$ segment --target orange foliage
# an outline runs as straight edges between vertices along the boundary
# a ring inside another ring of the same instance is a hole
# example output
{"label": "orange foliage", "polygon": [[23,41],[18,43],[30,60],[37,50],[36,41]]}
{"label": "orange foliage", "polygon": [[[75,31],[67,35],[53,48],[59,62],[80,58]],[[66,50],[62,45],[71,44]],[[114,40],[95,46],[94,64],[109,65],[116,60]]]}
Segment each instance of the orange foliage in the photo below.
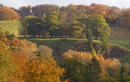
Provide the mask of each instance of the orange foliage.
{"label": "orange foliage", "polygon": [[[97,54],[96,57],[100,64],[102,68],[102,72],[101,75],[102,79],[104,76],[105,78],[107,74],[108,76],[108,73],[107,68],[112,67],[112,68],[119,67],[121,64],[119,60],[117,59],[110,59],[112,58],[104,59],[104,58],[102,54]],[[91,53],[82,52],[72,51],[74,50],[69,50],[69,51],[64,53],[62,57],[65,58],[75,58],[79,60],[83,63],[86,64],[91,61],[91,60],[93,56],[92,54],[91,56]]]}
{"label": "orange foliage", "polygon": [[28,63],[27,64],[28,69],[25,75],[25,81],[30,82],[60,82],[60,76],[62,76],[64,71],[64,69],[59,68],[53,58],[48,58],[50,59],[41,59],[43,60],[35,59],[33,60]]}
{"label": "orange foliage", "polygon": [[20,18],[19,14],[15,11],[14,10],[13,8],[9,8],[5,6],[4,6],[0,8],[0,12],[1,12],[0,16],[0,20],[19,20]]}

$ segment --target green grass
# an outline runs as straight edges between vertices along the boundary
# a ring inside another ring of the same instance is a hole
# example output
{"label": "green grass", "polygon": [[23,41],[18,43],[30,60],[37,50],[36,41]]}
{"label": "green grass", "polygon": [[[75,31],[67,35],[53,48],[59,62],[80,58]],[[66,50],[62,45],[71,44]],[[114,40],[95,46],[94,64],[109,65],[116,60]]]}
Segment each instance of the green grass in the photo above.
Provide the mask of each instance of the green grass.
{"label": "green grass", "polygon": [[19,31],[18,30],[20,26],[20,25],[19,21],[0,21],[0,26],[2,26],[4,30],[10,31],[10,33],[12,33],[16,35],[17,37],[19,33]]}
{"label": "green grass", "polygon": [[112,44],[119,46],[126,49],[130,51],[130,40],[128,39],[123,39],[125,40],[121,39],[123,40],[108,40],[109,43]]}
{"label": "green grass", "polygon": [[[130,51],[130,30],[124,28],[118,27],[111,27],[110,37],[109,38],[108,42],[109,44],[113,44],[128,50]],[[123,54],[126,56],[122,56],[122,57],[118,59],[122,62],[125,63],[125,62],[130,63],[130,54],[125,54],[127,55]]]}
{"label": "green grass", "polygon": [[126,49],[130,51],[130,30],[124,28],[118,27],[111,27],[110,38],[109,36],[108,43],[116,45]]}

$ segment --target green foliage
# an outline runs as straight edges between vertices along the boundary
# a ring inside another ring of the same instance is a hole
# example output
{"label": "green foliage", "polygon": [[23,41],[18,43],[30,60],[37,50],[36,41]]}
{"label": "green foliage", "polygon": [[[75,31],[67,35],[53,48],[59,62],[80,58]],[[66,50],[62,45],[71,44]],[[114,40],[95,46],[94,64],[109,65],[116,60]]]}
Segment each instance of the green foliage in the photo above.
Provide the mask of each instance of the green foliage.
{"label": "green foliage", "polygon": [[118,82],[116,79],[112,78],[103,78],[96,81],[97,82]]}
{"label": "green foliage", "polygon": [[110,34],[110,29],[108,25],[102,15],[99,15],[96,14],[88,16],[88,18],[86,20],[86,27],[87,29],[91,29],[92,31],[93,37],[94,35],[96,40],[99,35],[101,39],[105,39],[104,38],[108,39],[108,37]]}
{"label": "green foliage", "polygon": [[126,82],[130,82],[130,76],[126,76],[125,79]]}
{"label": "green foliage", "polygon": [[85,65],[77,60],[78,59],[65,59],[61,62],[60,67],[61,67],[65,68],[65,72],[62,79],[64,80],[68,79],[72,81],[70,82],[84,82],[85,78],[84,79],[85,71]]}
{"label": "green foliage", "polygon": [[56,29],[58,29],[58,27],[60,24],[59,20],[58,22],[59,14],[59,13],[55,11],[50,12],[46,17],[45,20],[46,20],[47,28],[50,33],[51,38],[54,34],[56,37]]}
{"label": "green foliage", "polygon": [[92,48],[91,53],[93,56],[96,56],[96,52],[94,48]]}
{"label": "green foliage", "polygon": [[91,62],[86,65],[86,81],[92,82],[96,82],[97,80],[101,78],[100,75],[102,73],[102,69],[100,65],[98,60],[97,60],[95,56],[93,56],[93,59],[92,57]]}
{"label": "green foliage", "polygon": [[24,35],[24,36],[28,34],[29,35],[35,37],[37,36],[35,35],[39,35],[40,37],[40,33],[43,28],[42,24],[43,22],[41,18],[34,16],[28,16],[24,18],[20,21],[20,22],[22,26],[22,29],[21,30]]}
{"label": "green foliage", "polygon": [[102,15],[98,15],[96,14],[88,16],[88,18],[86,20],[86,28],[88,33],[86,34],[89,35],[89,30],[92,30],[92,36],[95,36],[95,39],[97,39],[97,37],[100,37],[100,39],[102,43],[102,50],[104,53],[107,49],[107,41],[108,37],[110,34],[110,29],[108,25]]}
{"label": "green foliage", "polygon": [[125,73],[126,71],[124,65],[122,65],[120,69],[120,74],[119,79],[120,77],[120,82],[125,82]]}
{"label": "green foliage", "polygon": [[0,26],[0,39],[4,41],[5,40],[7,39],[12,40],[15,36],[12,32],[12,34],[8,31],[4,30],[3,27]]}
{"label": "green foliage", "polygon": [[73,36],[80,37],[81,37],[83,30],[83,26],[80,22],[76,21],[75,21],[73,22],[72,22],[70,26],[70,31],[72,32],[70,32]]}
{"label": "green foliage", "polygon": [[93,41],[92,30],[88,30],[88,46],[90,49],[91,51],[93,47]]}

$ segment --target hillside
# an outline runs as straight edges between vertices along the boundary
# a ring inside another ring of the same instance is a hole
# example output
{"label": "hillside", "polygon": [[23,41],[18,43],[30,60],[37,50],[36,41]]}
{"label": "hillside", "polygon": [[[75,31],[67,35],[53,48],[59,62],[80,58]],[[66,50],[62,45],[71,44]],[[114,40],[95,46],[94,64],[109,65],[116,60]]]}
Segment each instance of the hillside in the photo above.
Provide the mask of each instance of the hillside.
{"label": "hillside", "polygon": [[0,21],[0,26],[5,27],[2,29],[4,29],[11,32],[12,33],[14,33],[17,37],[19,33],[19,31],[18,30],[20,26],[19,21]]}
{"label": "hillside", "polygon": [[[115,45],[123,49],[124,49],[123,51],[118,49],[116,47],[114,51],[118,52],[116,53],[115,54],[120,56],[119,60],[120,59],[122,62],[129,62],[130,64],[130,53],[128,53],[127,52],[128,51],[130,51],[130,30],[124,28],[118,27],[111,27],[111,31],[110,35],[109,40],[108,39],[109,44]],[[127,53],[128,54],[124,54],[126,53]],[[111,55],[113,54],[108,54]],[[126,52],[123,52],[125,51],[126,51]]]}
{"label": "hillside", "polygon": [[110,36],[108,41],[109,43],[114,44],[121,47],[126,49],[129,50],[130,50],[130,30],[124,28],[118,27],[111,27],[111,29]]}
{"label": "hillside", "polygon": [[[107,54],[106,58],[107,57],[122,57],[121,60],[124,61],[128,61],[130,62],[128,59],[130,58],[130,54],[128,54],[128,51],[130,51],[130,30],[124,28],[118,27],[111,27],[110,37],[109,37],[108,41],[109,45],[115,45],[115,47],[112,47],[111,52],[111,54]],[[37,44],[37,46],[41,45],[45,45],[48,46],[53,49],[55,55],[56,54],[62,54],[66,51],[70,49],[73,49],[79,51],[85,51],[87,50],[85,44],[86,46],[86,42],[85,40],[87,39],[81,39],[77,38],[79,39],[73,38],[74,39],[67,38],[67,40],[66,40],[63,38],[50,38],[46,39],[38,38],[25,38],[28,40],[33,42]],[[4,27],[4,29],[10,31],[12,33],[13,33],[18,36],[18,30],[20,26],[19,21],[0,21],[0,26]],[[116,47],[118,46],[121,48]],[[113,52],[116,51],[116,53]],[[58,49],[58,53],[57,51]],[[108,53],[110,53],[109,51]]]}
{"label": "hillside", "polygon": [[[109,48],[107,54],[105,54],[105,57],[119,58],[122,62],[130,62],[130,52],[129,54],[130,48],[130,31],[124,28],[118,27],[111,27],[111,31],[109,39],[108,38]],[[65,38],[67,39],[61,38],[48,38],[44,39],[40,38],[25,38],[28,40],[33,42],[37,44],[37,46],[41,45],[45,45],[48,46],[53,49],[53,54],[57,55],[56,54],[62,55],[60,54],[62,54],[66,51],[70,49],[80,51],[89,51],[86,46],[87,44],[87,43],[86,39],[81,39],[77,38],[79,39],[73,38]],[[98,46],[97,44],[96,46]]]}
{"label": "hillside", "polygon": [[130,30],[124,28],[118,27],[110,27],[111,30],[109,39],[111,40],[115,39],[114,40],[116,39],[121,40],[126,39],[130,39]]}

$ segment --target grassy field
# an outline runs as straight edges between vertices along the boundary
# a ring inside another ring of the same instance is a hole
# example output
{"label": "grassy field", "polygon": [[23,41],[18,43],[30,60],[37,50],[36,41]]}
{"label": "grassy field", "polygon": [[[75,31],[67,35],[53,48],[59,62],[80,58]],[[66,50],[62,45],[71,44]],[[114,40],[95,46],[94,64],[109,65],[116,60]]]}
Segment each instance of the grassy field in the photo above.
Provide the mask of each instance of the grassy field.
{"label": "grassy field", "polygon": [[17,37],[19,33],[19,31],[18,30],[20,26],[19,21],[0,21],[0,26],[5,27],[2,29],[4,29],[11,32],[12,33],[14,33]]}
{"label": "grassy field", "polygon": [[130,50],[130,30],[118,27],[111,27],[111,31],[110,36],[108,42],[112,44],[114,44],[121,47],[126,49],[129,50]]}

